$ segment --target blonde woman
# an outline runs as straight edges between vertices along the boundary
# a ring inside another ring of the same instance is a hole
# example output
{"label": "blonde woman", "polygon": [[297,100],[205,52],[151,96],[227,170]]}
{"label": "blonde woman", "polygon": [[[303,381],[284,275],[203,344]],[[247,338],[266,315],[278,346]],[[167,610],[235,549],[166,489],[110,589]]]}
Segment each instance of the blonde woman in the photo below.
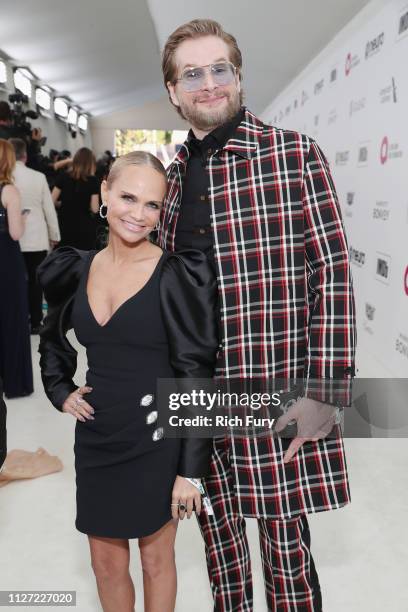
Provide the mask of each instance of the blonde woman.
{"label": "blonde woman", "polygon": [[[166,173],[160,161],[149,153],[135,151],[116,160],[102,186],[102,215],[106,216],[109,227],[109,241],[105,250],[86,253],[72,248],[57,249],[40,267],[40,277],[49,306],[40,342],[42,376],[46,392],[55,407],[76,418],[75,457],[77,493],[76,529],[88,535],[92,562],[104,612],[133,612],[135,603],[134,587],[129,572],[129,539],[138,538],[144,582],[144,609],[148,612],[173,612],[176,595],[176,574],[174,544],[178,519],[202,510],[199,490],[186,478],[200,478],[208,473],[212,441],[195,439],[167,439],[157,422],[156,378],[208,378],[212,376],[218,344],[215,319],[216,285],[210,266],[201,252],[192,250],[175,254],[164,251],[150,241],[149,236],[158,223],[167,185]],[[64,335],[72,326],[78,339],[87,350],[88,368],[85,384],[78,388],[73,379],[76,369],[76,354]]]}

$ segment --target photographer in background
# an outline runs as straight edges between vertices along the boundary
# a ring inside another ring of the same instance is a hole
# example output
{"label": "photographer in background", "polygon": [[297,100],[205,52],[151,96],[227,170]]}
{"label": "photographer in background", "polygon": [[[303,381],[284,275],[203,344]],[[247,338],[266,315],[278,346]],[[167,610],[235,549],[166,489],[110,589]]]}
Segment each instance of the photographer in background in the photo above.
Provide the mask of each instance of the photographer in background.
{"label": "photographer in background", "polygon": [[26,98],[19,93],[10,95],[10,100],[13,101],[15,107],[13,111],[7,101],[0,101],[0,138],[7,140],[11,138],[21,138],[26,143],[27,149],[27,166],[36,170],[42,171],[41,145],[45,144],[46,138],[42,136],[41,128],[31,128],[31,125],[26,121],[26,117],[35,118],[39,116],[33,111],[23,112],[21,108]]}

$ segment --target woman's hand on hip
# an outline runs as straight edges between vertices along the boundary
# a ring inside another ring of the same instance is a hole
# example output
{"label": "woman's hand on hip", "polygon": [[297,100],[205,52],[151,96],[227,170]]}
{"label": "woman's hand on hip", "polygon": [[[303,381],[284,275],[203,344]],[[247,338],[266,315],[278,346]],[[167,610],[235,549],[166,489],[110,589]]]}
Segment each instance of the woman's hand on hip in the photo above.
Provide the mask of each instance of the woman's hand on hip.
{"label": "woman's hand on hip", "polygon": [[190,519],[194,506],[197,515],[199,515],[201,511],[201,495],[198,489],[182,476],[177,476],[173,487],[172,496],[172,503],[171,507],[172,511],[172,515],[174,519],[179,518],[183,520],[186,514],[188,519]]}
{"label": "woman's hand on hip", "polygon": [[84,422],[87,420],[94,420],[94,410],[91,405],[87,403],[83,397],[85,394],[89,393],[93,390],[92,387],[84,386],[69,394],[62,407],[62,411],[73,415],[78,420]]}

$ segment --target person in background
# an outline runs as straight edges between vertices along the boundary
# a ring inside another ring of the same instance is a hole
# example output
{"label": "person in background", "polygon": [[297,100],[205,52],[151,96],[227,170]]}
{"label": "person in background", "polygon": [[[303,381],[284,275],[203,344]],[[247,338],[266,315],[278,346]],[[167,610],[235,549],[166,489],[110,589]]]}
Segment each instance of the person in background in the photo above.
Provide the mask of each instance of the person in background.
{"label": "person in background", "polygon": [[96,244],[97,226],[96,214],[99,210],[99,185],[95,176],[96,164],[95,157],[90,149],[83,147],[76,152],[72,164],[72,170],[57,177],[55,185],[52,191],[52,198],[55,205],[60,200],[59,217],[61,236],[61,246],[72,246],[79,249],[88,250],[94,249]]}
{"label": "person in background", "polygon": [[29,323],[27,286],[25,264],[18,242],[24,233],[26,215],[22,213],[19,193],[13,182],[13,174],[16,162],[13,146],[6,140],[0,139],[0,283],[0,376],[3,380],[5,396],[9,398],[25,396],[33,393],[33,379]]}
{"label": "person in background", "polygon": [[21,139],[13,138],[8,141],[13,145],[16,157],[16,165],[14,173],[14,183],[20,193],[22,209],[30,211],[26,218],[26,224],[24,233],[20,239],[20,247],[24,257],[28,280],[28,289],[31,335],[39,332],[43,316],[42,309],[42,291],[36,276],[37,268],[47,255],[48,250],[53,249],[60,240],[60,234],[57,215],[45,175],[39,172],[26,167],[27,155],[26,143]]}

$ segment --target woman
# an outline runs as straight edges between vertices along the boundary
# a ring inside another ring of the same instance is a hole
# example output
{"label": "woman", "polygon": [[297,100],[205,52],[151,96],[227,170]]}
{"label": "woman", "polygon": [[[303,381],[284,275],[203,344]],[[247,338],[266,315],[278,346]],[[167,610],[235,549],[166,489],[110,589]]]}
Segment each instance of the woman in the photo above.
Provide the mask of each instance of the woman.
{"label": "woman", "polygon": [[33,392],[33,380],[29,323],[28,302],[28,293],[25,266],[18,242],[24,232],[25,226],[25,215],[21,212],[20,196],[12,178],[16,162],[14,149],[8,141],[0,139],[0,260],[1,264],[0,287],[0,376],[3,380],[5,394],[9,399],[28,395]]}
{"label": "woman", "polygon": [[83,147],[77,151],[72,162],[72,170],[67,173],[63,173],[58,176],[52,191],[52,197],[55,205],[60,200],[61,205],[59,209],[59,219],[61,234],[61,246],[72,246],[80,249],[89,250],[95,248],[97,229],[97,222],[96,215],[99,209],[99,188],[98,181],[95,176],[96,163],[94,155],[90,149]]}
{"label": "woman", "polygon": [[[77,530],[88,534],[92,561],[102,606],[105,611],[131,612],[134,608],[134,588],[129,573],[129,538],[138,538],[144,579],[145,611],[169,612],[174,610],[176,591],[174,544],[178,518],[190,517],[194,506],[199,513],[201,499],[198,490],[186,478],[200,478],[208,473],[211,449],[210,441],[166,439],[157,424],[157,409],[154,398],[157,378],[212,377],[218,343],[215,319],[216,282],[205,257],[200,251],[187,251],[176,254],[166,253],[149,241],[149,234],[157,225],[167,185],[166,174],[160,161],[149,153],[133,152],[116,160],[102,186],[102,212],[106,214],[109,227],[109,245],[100,252],[84,253],[71,248],[58,249],[40,266],[40,278],[50,308],[40,342],[42,376],[46,392],[54,406],[76,417],[75,458],[77,485]],[[74,328],[78,341],[87,348],[88,366],[86,385],[77,389],[72,379],[76,369],[76,353],[64,336],[70,327]]]}

